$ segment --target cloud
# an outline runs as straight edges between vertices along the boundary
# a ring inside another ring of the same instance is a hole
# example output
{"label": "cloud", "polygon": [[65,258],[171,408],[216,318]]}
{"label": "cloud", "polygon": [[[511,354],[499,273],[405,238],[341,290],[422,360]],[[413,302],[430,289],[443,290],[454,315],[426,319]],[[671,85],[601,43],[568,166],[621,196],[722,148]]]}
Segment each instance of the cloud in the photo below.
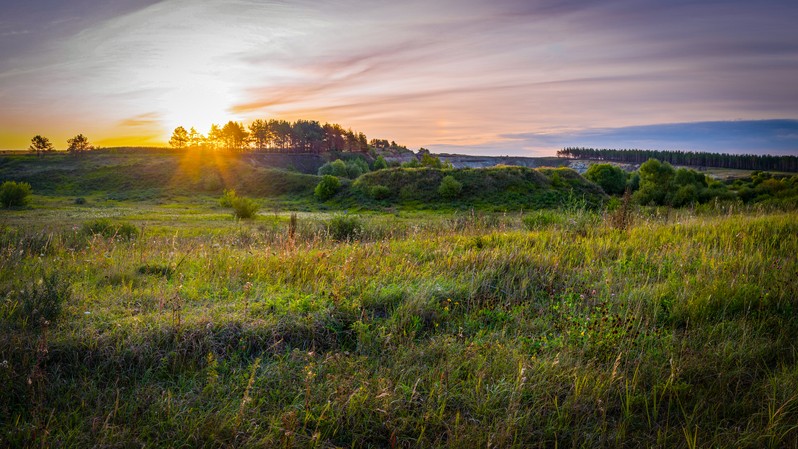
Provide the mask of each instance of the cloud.
{"label": "cloud", "polygon": [[119,127],[126,127],[130,128],[145,127],[159,126],[161,118],[159,112],[150,112],[148,113],[140,114],[124,119],[119,122]]}
{"label": "cloud", "polygon": [[472,147],[466,145],[454,146],[431,145],[432,150],[440,152],[462,152],[466,154],[510,154],[514,155],[549,154],[554,150],[566,147],[577,147],[697,151],[748,154],[798,155],[798,120],[790,119],[723,121],[658,124],[613,128],[602,128],[546,133],[530,132],[499,135],[499,140]]}
{"label": "cloud", "polygon": [[739,0],[694,2],[647,0],[570,1],[478,0],[373,0],[287,1],[101,0],[34,0],[10,4],[0,21],[0,34],[12,33],[0,41],[0,126],[13,122],[22,132],[41,132],[41,113],[64,129],[76,128],[104,135],[119,127],[169,130],[180,124],[205,129],[212,122],[261,118],[304,118],[329,121],[412,146],[480,148],[489,144],[508,151],[540,151],[578,138],[593,141],[610,138],[594,130],[619,130],[656,123],[686,123],[798,116],[798,28],[791,23],[798,12],[798,3],[770,0],[755,4]]}

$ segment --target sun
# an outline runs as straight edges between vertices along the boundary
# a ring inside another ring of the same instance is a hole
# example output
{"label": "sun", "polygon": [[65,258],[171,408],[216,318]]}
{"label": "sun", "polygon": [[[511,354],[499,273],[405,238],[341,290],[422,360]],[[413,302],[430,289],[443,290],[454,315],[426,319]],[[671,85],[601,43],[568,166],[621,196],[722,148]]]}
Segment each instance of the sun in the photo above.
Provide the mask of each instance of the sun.
{"label": "sun", "polygon": [[160,107],[162,111],[163,122],[170,134],[178,126],[182,126],[188,129],[193,126],[199,133],[206,133],[213,123],[219,123],[222,117],[230,107],[230,97],[218,83],[208,82],[204,83],[188,82],[184,85],[165,94],[164,95]]}

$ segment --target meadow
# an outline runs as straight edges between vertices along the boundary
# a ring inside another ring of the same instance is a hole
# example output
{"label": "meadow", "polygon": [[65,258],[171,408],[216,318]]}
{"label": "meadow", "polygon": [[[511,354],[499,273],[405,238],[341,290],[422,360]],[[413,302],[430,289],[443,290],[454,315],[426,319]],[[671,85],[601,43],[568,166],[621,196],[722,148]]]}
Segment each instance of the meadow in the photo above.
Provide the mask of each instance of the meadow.
{"label": "meadow", "polygon": [[795,212],[734,205],[680,209],[633,207],[620,222],[617,214],[575,203],[555,210],[497,212],[482,210],[391,210],[342,213],[319,210],[291,214],[286,205],[262,212],[253,220],[236,220],[210,196],[175,197],[163,202],[88,198],[87,204],[75,205],[73,196],[35,196],[28,209],[3,211],[0,226],[0,447],[795,447],[798,443],[798,307],[798,221]]}

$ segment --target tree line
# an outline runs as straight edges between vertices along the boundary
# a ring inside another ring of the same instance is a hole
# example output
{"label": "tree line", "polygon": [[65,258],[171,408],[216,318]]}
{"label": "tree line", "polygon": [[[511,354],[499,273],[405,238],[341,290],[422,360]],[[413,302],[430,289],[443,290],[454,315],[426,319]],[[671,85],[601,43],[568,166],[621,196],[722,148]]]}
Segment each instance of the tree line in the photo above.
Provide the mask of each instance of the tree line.
{"label": "tree line", "polygon": [[714,167],[735,169],[798,172],[798,156],[782,156],[745,154],[709,153],[689,151],[666,151],[631,149],[602,149],[575,147],[567,147],[556,152],[559,158],[584,159],[640,164],[650,159],[655,159],[675,165],[680,165]]}
{"label": "tree line", "polygon": [[174,148],[189,148],[222,149],[232,151],[256,151],[278,153],[320,153],[333,151],[342,152],[368,152],[370,147],[381,148],[407,149],[387,140],[373,139],[369,142],[365,134],[346,129],[337,124],[321,123],[314,120],[298,120],[294,122],[274,119],[266,120],[257,119],[246,127],[240,122],[230,121],[222,126],[213,124],[205,136],[192,127],[188,130],[181,126],[176,127],[168,144]]}
{"label": "tree line", "polygon": [[[319,121],[301,119],[293,122],[275,119],[265,120],[257,119],[245,127],[241,122],[229,121],[224,125],[212,124],[207,134],[200,133],[193,126],[187,131],[182,125],[175,128],[169,141],[170,146],[177,149],[196,149],[225,150],[238,152],[255,151],[280,153],[368,152],[371,148],[409,152],[408,147],[383,139],[373,139],[369,141],[364,133],[346,129],[339,125],[326,123],[322,125]],[[74,154],[80,154],[94,149],[87,138],[81,133],[67,141],[67,152]],[[36,134],[32,139],[28,150],[39,155],[55,152],[55,148],[48,138]]]}

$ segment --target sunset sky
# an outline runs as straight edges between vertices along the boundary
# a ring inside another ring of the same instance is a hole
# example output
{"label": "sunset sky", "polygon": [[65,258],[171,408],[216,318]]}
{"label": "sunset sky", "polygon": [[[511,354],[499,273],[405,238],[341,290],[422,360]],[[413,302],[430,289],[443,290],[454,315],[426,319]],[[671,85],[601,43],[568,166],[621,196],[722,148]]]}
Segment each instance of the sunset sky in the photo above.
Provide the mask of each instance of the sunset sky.
{"label": "sunset sky", "polygon": [[563,146],[585,146],[798,154],[798,1],[665,1],[405,0],[258,1],[182,0],[29,0],[5,2],[0,20],[0,149],[26,148],[34,134],[43,134],[62,150],[68,137],[82,132],[96,145],[165,145],[176,125],[193,126],[205,134],[211,123],[246,122],[259,118],[310,119],[335,123],[366,133],[369,138],[386,138],[416,149],[422,145],[437,152],[547,156]]}

